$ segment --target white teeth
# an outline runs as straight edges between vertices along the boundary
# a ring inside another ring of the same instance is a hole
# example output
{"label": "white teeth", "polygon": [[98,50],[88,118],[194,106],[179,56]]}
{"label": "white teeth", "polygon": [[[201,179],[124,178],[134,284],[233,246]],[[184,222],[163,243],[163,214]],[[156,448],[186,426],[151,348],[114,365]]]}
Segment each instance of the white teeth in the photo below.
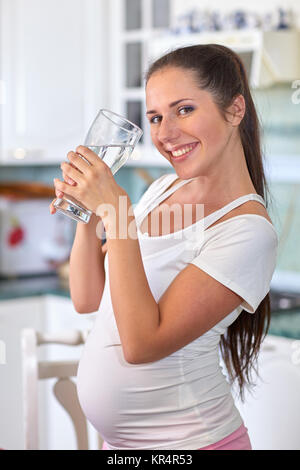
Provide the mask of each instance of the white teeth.
{"label": "white teeth", "polygon": [[172,152],[172,154],[174,157],[178,157],[183,155],[188,152],[192,150],[193,147],[191,146],[189,147],[183,148],[183,149]]}

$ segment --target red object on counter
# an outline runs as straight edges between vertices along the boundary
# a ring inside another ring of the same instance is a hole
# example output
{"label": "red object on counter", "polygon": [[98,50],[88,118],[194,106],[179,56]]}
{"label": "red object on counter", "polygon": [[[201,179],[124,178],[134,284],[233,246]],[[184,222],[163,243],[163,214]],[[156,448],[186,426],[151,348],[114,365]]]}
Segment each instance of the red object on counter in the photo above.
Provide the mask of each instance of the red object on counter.
{"label": "red object on counter", "polygon": [[9,233],[8,238],[8,242],[9,246],[15,246],[19,244],[23,241],[24,237],[24,230],[20,227],[16,227],[18,228],[15,228]]}
{"label": "red object on counter", "polygon": [[7,239],[7,243],[10,247],[14,247],[20,244],[24,240],[25,236],[25,232],[23,228],[21,226],[18,220],[14,217],[11,220],[11,228],[8,234]]}

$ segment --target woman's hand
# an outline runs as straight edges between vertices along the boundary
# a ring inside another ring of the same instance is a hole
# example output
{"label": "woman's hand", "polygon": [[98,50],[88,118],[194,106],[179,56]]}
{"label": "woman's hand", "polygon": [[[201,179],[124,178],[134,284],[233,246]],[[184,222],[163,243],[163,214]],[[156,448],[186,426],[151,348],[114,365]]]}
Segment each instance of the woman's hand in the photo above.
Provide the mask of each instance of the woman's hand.
{"label": "woman's hand", "polygon": [[[61,194],[65,193],[73,197],[94,213],[98,215],[102,218],[105,226],[105,218],[108,219],[108,212],[113,213],[113,211],[107,210],[109,206],[118,212],[119,197],[124,196],[128,197],[127,193],[116,182],[110,169],[98,156],[98,155],[86,147],[80,146],[76,148],[76,153],[72,151],[67,154],[70,163],[64,162],[61,166],[63,173],[68,180],[64,182],[57,179],[54,180],[56,194]],[[74,181],[76,185],[67,182],[71,180]],[[84,158],[80,157],[81,154]]]}
{"label": "woman's hand", "polygon": [[[58,197],[59,198],[63,198],[64,194],[64,193],[60,191],[55,188],[55,191],[56,197],[51,203],[49,207],[51,215],[56,213],[56,209],[54,205],[54,204]],[[70,178],[63,172],[63,177],[64,181],[73,186],[77,185],[76,184],[76,182]]]}

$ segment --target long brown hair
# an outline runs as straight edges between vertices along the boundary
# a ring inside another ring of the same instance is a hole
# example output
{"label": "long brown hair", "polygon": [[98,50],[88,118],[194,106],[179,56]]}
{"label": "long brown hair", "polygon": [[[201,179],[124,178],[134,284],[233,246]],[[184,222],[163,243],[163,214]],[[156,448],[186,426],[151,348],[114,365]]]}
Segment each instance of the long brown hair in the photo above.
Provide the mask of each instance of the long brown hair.
{"label": "long brown hair", "polygon": [[[249,87],[246,73],[242,62],[238,55],[225,46],[213,44],[191,46],[177,49],[161,57],[151,65],[146,75],[146,83],[154,73],[168,67],[176,67],[194,72],[200,88],[210,92],[222,115],[226,120],[226,111],[237,95],[243,95],[246,106],[245,114],[239,126],[239,131],[249,173],[254,186],[258,194],[264,198],[268,209],[270,193],[265,176],[264,170],[260,136],[261,132],[259,121]],[[220,349],[231,382],[237,381],[240,397],[244,401],[244,387],[251,387],[251,373],[253,369],[257,372],[257,359],[261,344],[269,328],[271,314],[269,293],[267,294],[258,307],[254,315],[243,310],[239,316],[228,328],[226,334],[221,336]]]}

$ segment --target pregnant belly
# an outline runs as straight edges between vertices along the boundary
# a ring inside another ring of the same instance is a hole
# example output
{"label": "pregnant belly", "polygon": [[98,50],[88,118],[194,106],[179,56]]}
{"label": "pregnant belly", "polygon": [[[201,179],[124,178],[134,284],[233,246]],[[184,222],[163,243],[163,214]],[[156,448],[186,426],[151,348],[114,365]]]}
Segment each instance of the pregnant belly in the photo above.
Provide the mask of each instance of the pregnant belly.
{"label": "pregnant belly", "polygon": [[86,345],[78,368],[77,383],[78,396],[83,411],[88,419],[104,439],[112,445],[119,445],[129,439],[133,440],[141,438],[141,434],[147,430],[146,435],[158,429],[160,421],[165,423],[167,418],[170,425],[172,421],[170,412],[178,413],[180,409],[179,397],[181,396],[182,379],[179,372],[178,357],[169,358],[168,364],[163,360],[145,364],[133,365],[125,361],[121,345],[101,345],[94,335]]}

